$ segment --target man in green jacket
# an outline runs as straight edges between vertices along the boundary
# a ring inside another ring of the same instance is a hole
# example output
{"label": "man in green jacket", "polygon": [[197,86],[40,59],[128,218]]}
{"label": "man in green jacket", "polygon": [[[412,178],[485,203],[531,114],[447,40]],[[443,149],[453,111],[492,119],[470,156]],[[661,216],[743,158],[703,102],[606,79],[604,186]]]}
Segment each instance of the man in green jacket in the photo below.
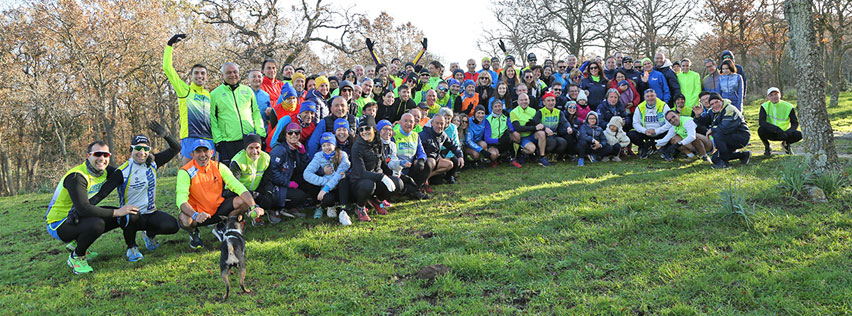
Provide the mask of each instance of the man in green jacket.
{"label": "man in green jacket", "polygon": [[685,98],[685,105],[683,109],[684,112],[680,115],[687,116],[691,116],[692,109],[694,106],[699,104],[699,94],[702,90],[702,85],[701,76],[696,72],[691,70],[691,60],[684,58],[680,63],[681,67],[681,71],[676,75],[681,88],[681,93]]}
{"label": "man in green jacket", "polygon": [[228,166],[233,156],[243,149],[243,139],[245,135],[254,133],[262,137],[266,137],[266,132],[263,127],[263,123],[253,90],[248,86],[240,84],[239,65],[227,61],[222,67],[222,72],[225,82],[211,92],[211,122],[212,134],[216,149],[219,154],[220,162]]}

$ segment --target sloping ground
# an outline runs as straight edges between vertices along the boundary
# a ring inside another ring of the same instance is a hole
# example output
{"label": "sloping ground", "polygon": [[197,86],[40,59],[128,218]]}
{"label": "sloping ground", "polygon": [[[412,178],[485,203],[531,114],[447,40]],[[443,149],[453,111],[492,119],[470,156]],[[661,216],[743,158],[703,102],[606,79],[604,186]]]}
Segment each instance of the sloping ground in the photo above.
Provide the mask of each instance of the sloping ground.
{"label": "sloping ground", "polygon": [[[777,189],[781,156],[721,171],[710,170],[708,165],[694,161],[630,160],[620,163],[595,163],[581,169],[566,162],[547,169],[532,164],[520,170],[504,167],[464,172],[458,185],[436,187],[435,197],[427,202],[398,202],[389,216],[373,216],[374,222],[342,227],[332,220],[299,219],[247,230],[248,284],[252,294],[233,294],[227,302],[218,301],[225,289],[218,275],[218,247],[208,229],[201,229],[207,247],[199,251],[190,251],[186,232],[158,237],[162,247],[154,252],[142,251],[146,259],[136,263],[126,262],[120,232],[109,232],[92,246],[102,255],[93,261],[94,274],[75,276],[65,264],[66,254],[63,244],[47,236],[42,219],[50,194],[32,194],[0,199],[0,309],[5,314],[281,314],[396,315],[451,314],[455,315],[568,314],[714,314],[842,314],[852,312],[852,262],[850,202],[852,189],[845,188],[824,205],[798,201]],[[719,191],[736,183],[747,193],[751,227],[745,225],[742,218],[719,212]],[[173,178],[161,179],[157,205],[175,215]],[[450,271],[433,279],[417,278],[420,268],[436,264],[446,265]],[[832,120],[845,122],[852,110],[852,101],[832,110]],[[754,131],[751,145],[758,155],[763,149]],[[756,105],[746,111],[756,131]]]}

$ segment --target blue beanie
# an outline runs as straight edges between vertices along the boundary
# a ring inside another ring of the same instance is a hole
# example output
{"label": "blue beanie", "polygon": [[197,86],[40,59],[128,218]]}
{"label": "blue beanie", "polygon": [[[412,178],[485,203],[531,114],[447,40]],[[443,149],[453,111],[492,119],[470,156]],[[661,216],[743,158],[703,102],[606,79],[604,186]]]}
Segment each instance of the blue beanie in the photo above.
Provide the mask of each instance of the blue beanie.
{"label": "blue beanie", "polygon": [[297,97],[297,93],[296,91],[289,82],[285,82],[281,89],[281,96],[282,100],[286,100],[288,98],[293,97]]}
{"label": "blue beanie", "polygon": [[320,145],[327,143],[329,143],[333,145],[336,145],[336,139],[333,133],[329,132],[323,132],[321,136],[321,140]]}
{"label": "blue beanie", "polygon": [[307,111],[316,112],[316,103],[313,101],[303,101],[301,105],[299,113],[301,113]]}
{"label": "blue beanie", "polygon": [[335,131],[340,128],[344,128],[349,129],[349,122],[344,118],[339,118],[334,121],[334,131]]}
{"label": "blue beanie", "polygon": [[448,82],[449,87],[450,86],[455,85],[460,85],[459,81],[455,79],[450,79]]}
{"label": "blue beanie", "polygon": [[377,130],[380,131],[381,131],[383,127],[388,126],[392,126],[392,124],[387,120],[380,120],[378,124],[377,125]]}
{"label": "blue beanie", "polygon": [[468,79],[464,81],[463,86],[466,89],[467,86],[470,85],[475,85],[475,82],[473,80],[469,79]]}

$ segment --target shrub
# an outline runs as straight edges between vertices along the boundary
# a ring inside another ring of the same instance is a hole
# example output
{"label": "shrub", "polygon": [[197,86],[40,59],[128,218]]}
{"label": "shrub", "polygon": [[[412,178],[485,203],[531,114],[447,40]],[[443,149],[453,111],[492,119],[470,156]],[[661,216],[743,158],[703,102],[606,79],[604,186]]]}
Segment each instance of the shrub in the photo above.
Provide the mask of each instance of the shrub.
{"label": "shrub", "polygon": [[839,191],[843,187],[847,185],[848,181],[846,176],[839,172],[821,172],[812,178],[812,183],[824,191],[826,197],[830,197]]}
{"label": "shrub", "polygon": [[781,163],[781,187],[783,188],[795,196],[801,196],[804,192],[804,186],[812,181],[812,175],[808,170],[808,159],[802,159],[798,157],[786,157]]}

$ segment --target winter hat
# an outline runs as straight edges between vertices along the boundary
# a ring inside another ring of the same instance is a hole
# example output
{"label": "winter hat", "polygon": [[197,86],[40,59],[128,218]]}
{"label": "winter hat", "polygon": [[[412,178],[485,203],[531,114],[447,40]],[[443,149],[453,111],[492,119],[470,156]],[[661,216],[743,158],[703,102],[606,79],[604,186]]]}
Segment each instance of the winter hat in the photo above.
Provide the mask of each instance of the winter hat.
{"label": "winter hat", "polygon": [[298,123],[294,122],[290,122],[290,123],[286,125],[285,131],[301,131],[302,128],[301,127]]}
{"label": "winter hat", "polygon": [[489,61],[490,63],[491,59],[490,57],[484,57],[481,59],[482,62]]}
{"label": "winter hat", "polygon": [[297,92],[289,82],[285,82],[281,89],[281,98],[284,100],[291,97],[297,97]]}
{"label": "winter hat", "polygon": [[325,76],[318,76],[315,80],[316,86],[318,86],[324,83],[327,84],[329,83],[329,79]]}
{"label": "winter hat", "polygon": [[529,53],[527,57],[527,60],[532,62],[533,61],[537,61],[536,55],[533,53]]}
{"label": "winter hat", "polygon": [[475,82],[473,80],[469,79],[466,79],[462,85],[464,89],[465,88],[470,85],[474,85],[475,87]]}
{"label": "winter hat", "polygon": [[556,97],[554,93],[550,91],[546,92],[542,97],[542,100],[544,100],[550,97],[556,98],[554,97]]}
{"label": "winter hat", "polygon": [[310,111],[316,113],[316,103],[313,101],[307,100],[302,102],[299,113],[305,112],[306,111]]}
{"label": "winter hat", "polygon": [[632,57],[628,56],[623,56],[622,61],[622,63],[627,62],[631,62],[633,61]]}
{"label": "winter hat", "polygon": [[458,80],[454,79],[450,79],[448,82],[449,87],[450,86],[457,85],[461,85]]}
{"label": "winter hat", "polygon": [[599,118],[598,112],[597,114],[595,111],[591,111],[587,113],[586,117],[585,122],[588,122],[589,117],[593,115],[597,118],[595,119]]}
{"label": "winter hat", "polygon": [[406,82],[407,82],[411,81],[416,83],[418,79],[418,78],[417,74],[413,73],[410,73],[406,76],[405,81]]}
{"label": "winter hat", "polygon": [[681,99],[685,100],[685,96],[682,94],[678,94],[674,96],[673,100],[676,101],[679,99]]}
{"label": "winter hat", "polygon": [[628,85],[629,87],[629,82],[626,80],[620,80],[622,81],[618,82],[618,86],[624,85]]}
{"label": "winter hat", "polygon": [[642,65],[644,65],[646,61],[651,62],[653,64],[652,60],[650,58],[646,57],[641,60],[642,61]]}
{"label": "winter hat", "polygon": [[249,145],[253,143],[257,143],[262,144],[262,138],[258,135],[254,133],[250,133],[252,134],[245,135],[243,138],[243,142],[244,148],[249,146]]}
{"label": "winter hat", "polygon": [[339,89],[341,90],[345,87],[348,87],[354,91],[354,84],[351,82],[347,80],[343,80],[339,85]]}
{"label": "winter hat", "polygon": [[460,73],[464,74],[464,71],[460,69],[457,69],[453,71],[453,77],[455,77],[455,73]]}
{"label": "winter hat", "polygon": [[477,105],[474,110],[473,113],[475,113],[479,111],[482,111],[487,113],[487,112],[484,106],[482,105]]}
{"label": "winter hat", "polygon": [[392,124],[387,120],[380,120],[377,126],[377,130],[381,131],[384,127],[392,127]]}
{"label": "winter hat", "polygon": [[515,62],[515,58],[511,55],[507,55],[505,59],[506,60],[513,60],[511,61]]}
{"label": "winter hat", "polygon": [[330,132],[325,132],[321,134],[321,139],[320,144],[321,146],[326,143],[333,144],[331,145],[336,145],[336,139],[334,134]]}
{"label": "winter hat", "polygon": [[415,67],[415,64],[412,62],[408,62],[404,64],[404,68],[409,66],[414,67]]}
{"label": "winter hat", "polygon": [[584,100],[588,101],[588,99],[587,94],[585,90],[580,90],[578,94],[577,100]]}
{"label": "winter hat", "polygon": [[349,122],[344,118],[339,118],[334,121],[334,130],[332,131],[335,131],[340,128],[344,128],[349,129]]}
{"label": "winter hat", "polygon": [[133,136],[131,140],[131,145],[136,145],[144,143],[145,144],[150,144],[148,137],[142,134],[138,134],[140,135]]}
{"label": "winter hat", "polygon": [[615,126],[619,129],[622,129],[624,124],[623,119],[619,116],[613,116],[610,121],[609,120],[608,126]]}
{"label": "winter hat", "polygon": [[306,79],[305,75],[302,73],[297,72],[295,73],[294,73],[291,79],[294,80],[298,78],[305,79]]}
{"label": "winter hat", "polygon": [[723,99],[720,94],[715,92],[711,92],[709,98],[708,97],[708,102],[715,100],[718,100],[723,101]]}
{"label": "winter hat", "polygon": [[726,50],[722,52],[720,60],[725,60],[725,56],[729,56],[733,61],[734,57],[733,53],[729,50]]}

